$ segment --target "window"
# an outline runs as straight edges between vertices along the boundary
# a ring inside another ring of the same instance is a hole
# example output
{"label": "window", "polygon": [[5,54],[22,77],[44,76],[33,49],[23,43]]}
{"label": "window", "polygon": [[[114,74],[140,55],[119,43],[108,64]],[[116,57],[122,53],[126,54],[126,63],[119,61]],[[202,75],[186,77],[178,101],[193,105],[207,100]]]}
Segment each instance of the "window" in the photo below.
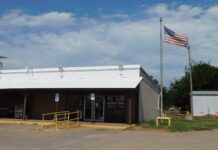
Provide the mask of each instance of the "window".
{"label": "window", "polygon": [[111,122],[124,122],[125,118],[125,99],[124,95],[111,95],[107,96],[107,109],[106,107],[107,120]]}

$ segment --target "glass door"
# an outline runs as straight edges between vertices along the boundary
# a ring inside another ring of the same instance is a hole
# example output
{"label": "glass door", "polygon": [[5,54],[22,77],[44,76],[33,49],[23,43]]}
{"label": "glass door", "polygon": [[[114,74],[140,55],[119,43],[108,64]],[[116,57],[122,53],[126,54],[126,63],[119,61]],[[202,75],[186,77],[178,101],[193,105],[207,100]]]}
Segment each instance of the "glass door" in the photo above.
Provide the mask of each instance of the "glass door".
{"label": "glass door", "polygon": [[91,115],[92,105],[92,101],[90,100],[90,96],[85,96],[84,99],[84,120],[86,121],[90,121],[91,119]]}
{"label": "glass door", "polygon": [[[104,117],[105,101],[104,96],[99,96],[101,95],[97,96],[96,95],[93,108],[94,112],[94,121],[104,121]],[[85,96],[84,101],[84,120],[87,121],[91,121],[92,105],[92,101],[90,100],[90,96]]]}
{"label": "glass door", "polygon": [[104,96],[97,96],[95,102],[95,121],[104,121],[104,109],[105,103]]}

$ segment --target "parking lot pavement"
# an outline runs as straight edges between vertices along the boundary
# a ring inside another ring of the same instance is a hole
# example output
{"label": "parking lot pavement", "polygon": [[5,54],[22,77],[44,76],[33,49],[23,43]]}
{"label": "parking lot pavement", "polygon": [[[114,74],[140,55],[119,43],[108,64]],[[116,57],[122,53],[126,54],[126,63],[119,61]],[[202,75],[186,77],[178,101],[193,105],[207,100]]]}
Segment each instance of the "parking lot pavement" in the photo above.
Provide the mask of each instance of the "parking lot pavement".
{"label": "parking lot pavement", "polygon": [[113,130],[106,129],[76,128],[64,130],[57,131],[53,129],[42,130],[36,126],[28,125],[4,125],[0,124],[0,150],[66,150],[123,150],[121,149],[130,150],[144,149],[151,150],[185,150],[217,150],[218,142],[218,130],[207,131],[193,132],[173,133],[154,130],[131,131]]}

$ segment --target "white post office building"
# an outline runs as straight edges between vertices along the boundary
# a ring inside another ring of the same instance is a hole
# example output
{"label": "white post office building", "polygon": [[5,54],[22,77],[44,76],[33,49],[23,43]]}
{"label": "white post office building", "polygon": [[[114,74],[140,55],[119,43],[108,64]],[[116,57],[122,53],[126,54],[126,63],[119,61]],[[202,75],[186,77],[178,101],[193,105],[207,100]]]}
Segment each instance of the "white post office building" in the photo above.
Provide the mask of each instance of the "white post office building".
{"label": "white post office building", "polygon": [[[143,122],[142,121],[154,119],[158,114],[159,89],[155,83],[150,78],[140,65],[119,65],[115,66],[106,66],[84,67],[70,67],[48,68],[31,68],[11,70],[0,70],[0,118],[18,118],[37,119],[41,119],[43,113],[46,113],[58,111],[76,111],[78,110],[82,112],[82,121],[90,121],[92,112],[94,112],[94,120],[97,122],[133,123]],[[94,106],[92,106],[92,99],[94,102]]]}

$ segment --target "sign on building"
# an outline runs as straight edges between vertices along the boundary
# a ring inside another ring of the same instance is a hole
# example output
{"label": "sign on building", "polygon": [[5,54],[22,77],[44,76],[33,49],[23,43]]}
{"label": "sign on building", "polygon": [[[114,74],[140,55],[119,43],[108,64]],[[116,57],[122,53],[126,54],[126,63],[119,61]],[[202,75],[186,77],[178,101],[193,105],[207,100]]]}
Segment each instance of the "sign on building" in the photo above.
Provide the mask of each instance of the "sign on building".
{"label": "sign on building", "polygon": [[55,102],[59,102],[60,100],[60,93],[55,93]]}
{"label": "sign on building", "polygon": [[95,99],[95,93],[91,93],[90,98],[90,99],[94,101]]}

